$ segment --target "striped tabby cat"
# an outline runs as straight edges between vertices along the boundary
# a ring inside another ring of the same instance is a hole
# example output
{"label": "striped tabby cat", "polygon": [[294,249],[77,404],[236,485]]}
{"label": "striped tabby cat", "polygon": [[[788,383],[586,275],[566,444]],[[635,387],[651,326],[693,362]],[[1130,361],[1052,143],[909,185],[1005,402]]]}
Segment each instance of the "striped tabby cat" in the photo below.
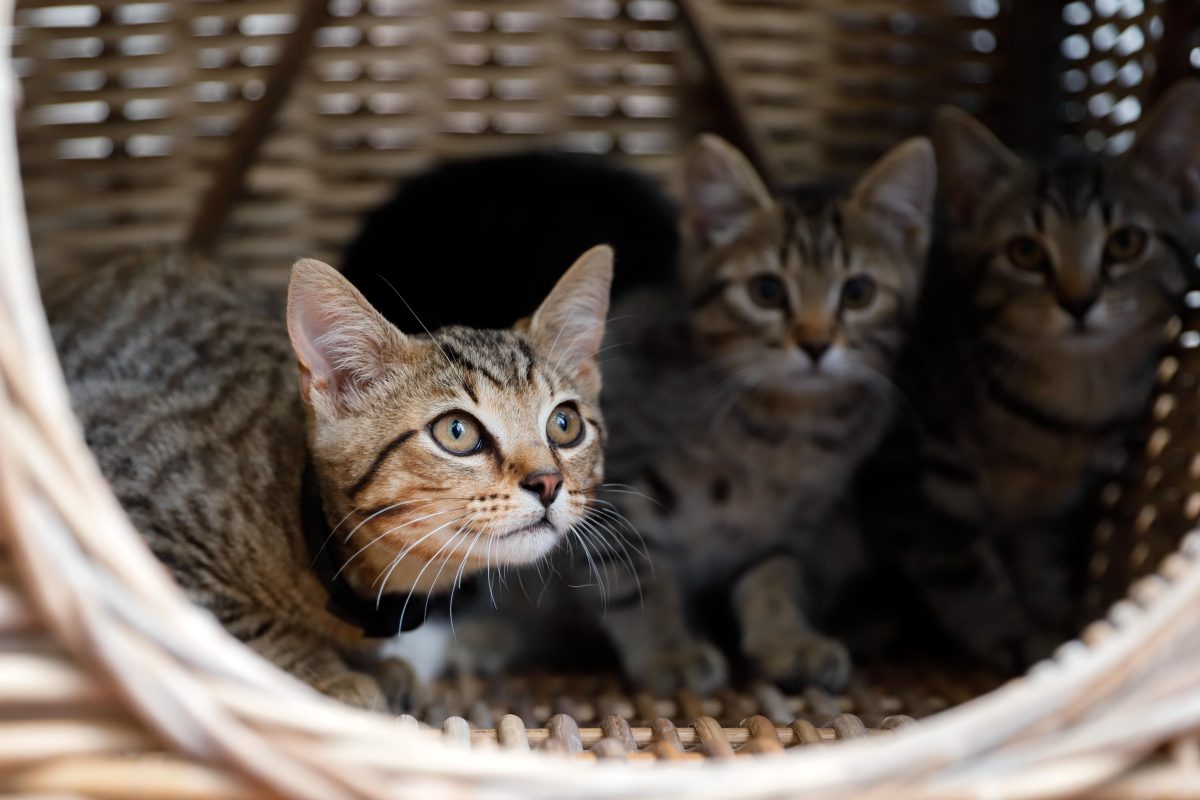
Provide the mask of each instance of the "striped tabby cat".
{"label": "striped tabby cat", "polygon": [[701,599],[716,595],[715,617],[732,616],[743,654],[757,673],[777,682],[841,687],[849,675],[849,658],[842,645],[813,630],[810,613],[836,588],[839,559],[852,552],[855,539],[831,514],[853,471],[885,429],[893,407],[888,376],[914,312],[926,255],[936,177],[932,148],[926,139],[908,140],[887,154],[843,197],[810,192],[773,198],[742,154],[712,135],[699,140],[686,157],[680,268],[681,290],[645,290],[617,302],[609,339],[620,346],[605,363],[604,408],[611,425],[608,476],[631,487],[605,494],[645,537],[655,570],[638,586],[613,576],[603,623],[631,679],[660,692],[683,685],[706,691],[726,679],[725,659],[712,643]]}
{"label": "striped tabby cat", "polygon": [[1166,326],[1189,283],[1199,240],[1187,216],[1194,204],[1200,155],[1200,83],[1187,83],[1167,95],[1142,127],[1126,155],[1058,161],[1041,167],[1018,158],[968,115],[948,108],[937,119],[934,136],[949,224],[948,257],[929,277],[929,302],[905,372],[925,429],[902,431],[865,474],[864,526],[915,582],[943,626],[970,652],[1005,670],[1018,669],[1075,630],[1079,586],[1071,584],[1087,546],[1086,510],[1101,481],[1121,461],[1123,440],[1149,400]]}
{"label": "striped tabby cat", "polygon": [[[239,279],[184,255],[134,258],[56,284],[47,291],[47,307],[76,410],[98,462],[145,540],[195,601],[212,612],[229,631],[284,669],[345,702],[374,708],[401,702],[410,676],[404,664],[378,658],[379,639],[421,616],[422,596],[407,610],[409,596],[450,590],[464,574],[542,559],[588,511],[590,492],[601,478],[603,433],[597,402],[601,381],[595,360],[608,303],[612,253],[597,247],[575,263],[533,315],[510,330],[444,329],[431,336],[404,335],[383,319],[346,280],[325,264],[303,259],[291,271],[286,324]],[[445,292],[470,291],[469,285],[447,280]],[[388,606],[398,613],[383,621],[370,616]],[[318,562],[334,568],[318,575]]]}

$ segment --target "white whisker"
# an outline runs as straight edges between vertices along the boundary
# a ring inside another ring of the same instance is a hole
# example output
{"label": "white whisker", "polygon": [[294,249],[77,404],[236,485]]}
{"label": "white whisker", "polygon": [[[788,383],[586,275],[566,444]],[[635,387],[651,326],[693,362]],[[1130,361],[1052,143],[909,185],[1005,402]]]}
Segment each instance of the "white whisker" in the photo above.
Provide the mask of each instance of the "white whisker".
{"label": "white whisker", "polygon": [[452,635],[456,640],[453,616],[453,603],[455,592],[461,585],[464,571],[470,557],[471,552],[483,534],[483,530],[479,530],[470,544],[464,554],[457,572],[451,585],[448,610],[450,624]]}
{"label": "white whisker", "polygon": [[[399,616],[400,621],[404,619],[406,615],[407,608],[414,592],[420,584],[420,580],[424,573],[453,542],[463,534],[461,526],[455,533],[451,535],[426,563],[422,567],[412,582]],[[380,588],[379,597],[382,597],[383,590],[386,585],[386,579]]]}
{"label": "white whisker", "polygon": [[385,276],[377,273],[377,276],[387,284],[402,302],[435,345],[445,360],[448,366],[454,371],[455,365],[438,342],[431,331],[419,317],[408,302]]}
{"label": "white whisker", "polygon": [[[386,570],[376,580],[380,585],[377,601],[377,605],[381,602],[381,598],[390,576],[394,570],[410,552],[424,541],[445,528],[469,516],[465,514],[433,529],[408,546],[395,557]],[[414,586],[428,566],[428,562],[414,581]],[[433,559],[441,552],[440,548],[434,555]]]}
{"label": "white whisker", "polygon": [[423,499],[417,499],[401,501],[391,504],[380,509],[370,515],[358,523],[347,535],[343,541],[348,542],[352,539],[354,535],[361,527],[377,517],[383,514],[401,507],[416,503],[426,504],[443,500],[453,500],[462,501],[468,498],[425,498]]}
{"label": "white whisker", "polygon": [[445,514],[454,513],[463,509],[457,508],[433,513],[417,518],[398,526],[386,530],[364,545],[345,561],[334,574],[334,579],[336,579],[346,567],[360,555],[384,538],[392,534],[419,522]]}

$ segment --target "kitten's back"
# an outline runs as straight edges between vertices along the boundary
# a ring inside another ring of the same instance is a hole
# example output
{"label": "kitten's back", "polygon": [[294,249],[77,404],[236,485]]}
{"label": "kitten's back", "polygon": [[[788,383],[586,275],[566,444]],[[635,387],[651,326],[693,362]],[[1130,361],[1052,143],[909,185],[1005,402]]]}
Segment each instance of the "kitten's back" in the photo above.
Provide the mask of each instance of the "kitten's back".
{"label": "kitten's back", "polygon": [[[282,532],[296,526],[300,467],[304,452],[303,420],[293,356],[282,324],[243,282],[200,259],[176,253],[144,252],[56,282],[46,288],[45,303],[74,409],[103,473],[153,552],[166,564],[194,598],[217,611],[273,585],[294,583],[303,555]],[[221,618],[234,633],[241,634],[240,620]],[[302,603],[279,603],[299,615]]]}

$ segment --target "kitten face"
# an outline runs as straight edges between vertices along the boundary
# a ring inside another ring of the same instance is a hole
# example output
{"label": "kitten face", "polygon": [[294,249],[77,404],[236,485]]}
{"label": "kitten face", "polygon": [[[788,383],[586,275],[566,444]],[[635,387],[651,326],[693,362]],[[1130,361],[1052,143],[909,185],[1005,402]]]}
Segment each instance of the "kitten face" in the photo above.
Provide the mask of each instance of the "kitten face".
{"label": "kitten face", "polygon": [[744,158],[730,146],[713,137],[702,137],[688,158],[684,220],[684,286],[691,304],[690,322],[701,343],[718,364],[761,388],[800,394],[830,390],[852,383],[871,383],[890,368],[917,295],[928,243],[928,221],[936,181],[932,150],[925,139],[908,140],[884,156],[857,184],[850,195],[805,208],[789,198],[773,199]]}
{"label": "kitten face", "polygon": [[594,356],[603,333],[612,258],[608,248],[596,248],[576,262],[534,316],[505,331],[446,328],[428,336],[405,336],[382,319],[340,275],[320,262],[300,261],[294,270],[289,302],[289,325],[301,368],[301,383],[309,408],[311,449],[325,502],[341,544],[348,578],[365,591],[429,590],[447,586],[459,576],[493,565],[530,563],[544,556],[587,513],[587,502],[602,476],[603,431],[598,402],[600,384]]}
{"label": "kitten face", "polygon": [[948,206],[955,228],[951,243],[965,285],[971,287],[973,305],[990,334],[1012,349],[1047,348],[1069,353],[1099,353],[1123,341],[1155,339],[1176,309],[1195,246],[1186,217],[1193,171],[1200,151],[1192,137],[1200,120],[1200,87],[1188,84],[1167,97],[1141,129],[1136,145],[1124,157],[1073,161],[1039,169],[1018,159],[977,122],[961,112],[946,109],[938,119],[936,139]]}

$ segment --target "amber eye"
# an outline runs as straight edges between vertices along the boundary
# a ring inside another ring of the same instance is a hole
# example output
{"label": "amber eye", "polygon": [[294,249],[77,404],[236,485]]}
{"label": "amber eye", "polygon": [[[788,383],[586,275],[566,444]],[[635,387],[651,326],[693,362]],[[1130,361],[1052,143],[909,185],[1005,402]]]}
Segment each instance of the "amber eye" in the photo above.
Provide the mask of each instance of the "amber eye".
{"label": "amber eye", "polygon": [[449,412],[436,420],[430,427],[430,432],[437,444],[453,455],[462,456],[473,454],[482,448],[483,442],[481,425],[469,415],[462,412]]}
{"label": "amber eye", "polygon": [[547,421],[546,430],[550,442],[558,447],[571,447],[577,445],[583,439],[584,425],[579,413],[572,405],[563,403],[556,407]]}
{"label": "amber eye", "polygon": [[1108,239],[1105,249],[1105,258],[1111,262],[1120,262],[1129,261],[1139,256],[1145,248],[1147,241],[1147,235],[1143,229],[1135,226],[1126,226],[1113,232]]}
{"label": "amber eye", "polygon": [[1019,269],[1030,271],[1042,271],[1047,265],[1049,259],[1045,249],[1038,240],[1030,236],[1017,236],[1010,240],[1006,248],[1007,255],[1012,264]]}
{"label": "amber eye", "polygon": [[749,280],[748,288],[751,299],[760,307],[773,309],[786,307],[786,288],[782,280],[773,275],[758,275]]}
{"label": "amber eye", "polygon": [[862,309],[870,305],[876,294],[876,285],[873,279],[867,276],[860,275],[848,278],[842,286],[841,302],[844,307],[850,309]]}

